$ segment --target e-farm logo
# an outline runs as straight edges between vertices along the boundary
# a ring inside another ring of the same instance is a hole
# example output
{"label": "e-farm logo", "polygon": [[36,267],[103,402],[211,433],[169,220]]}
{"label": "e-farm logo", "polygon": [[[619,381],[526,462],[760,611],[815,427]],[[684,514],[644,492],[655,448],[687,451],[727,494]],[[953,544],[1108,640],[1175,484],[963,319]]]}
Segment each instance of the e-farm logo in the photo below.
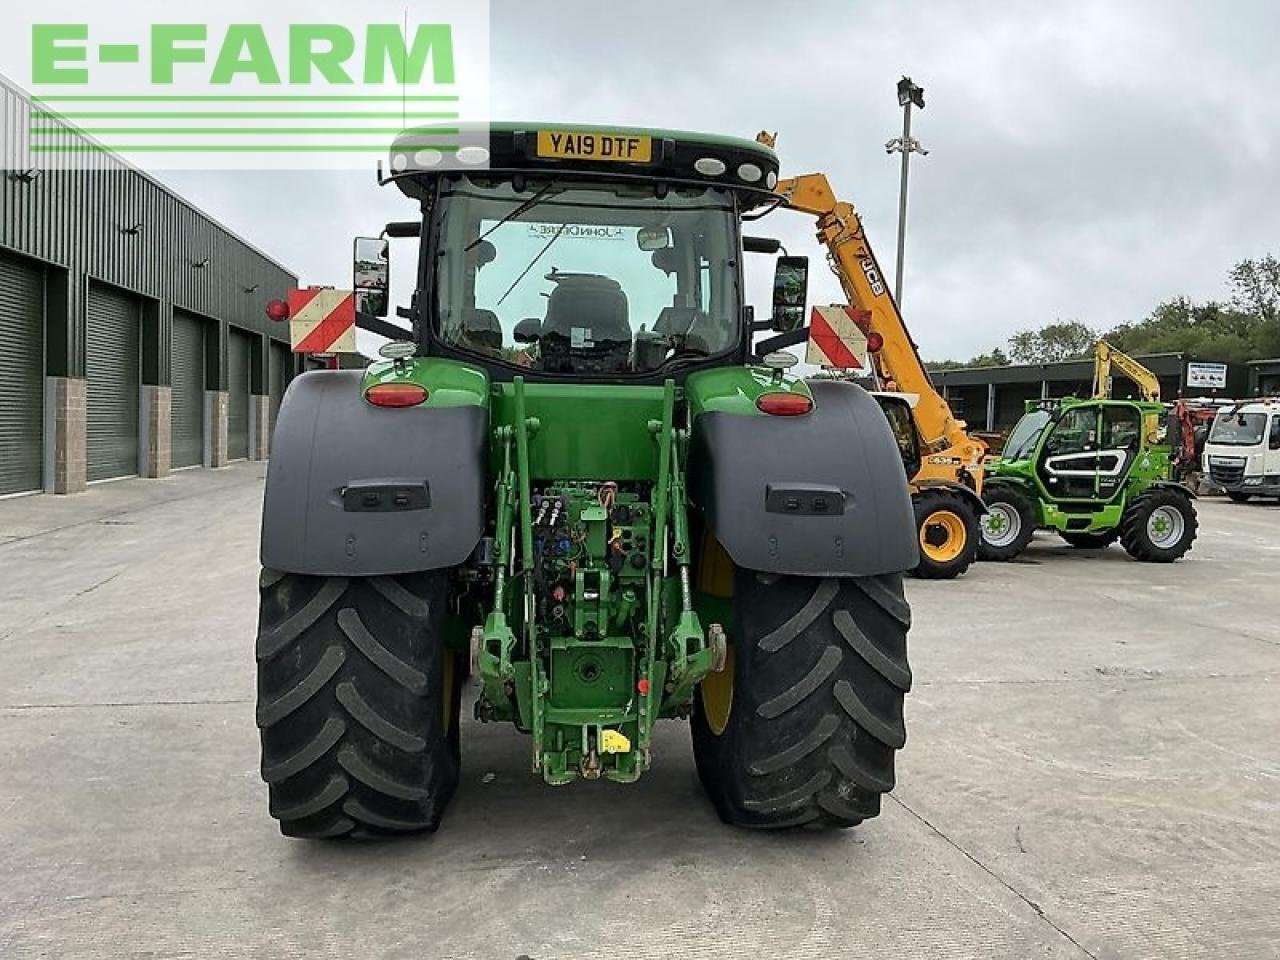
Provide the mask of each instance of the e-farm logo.
{"label": "e-farm logo", "polygon": [[419,150],[455,152],[475,136],[468,121],[484,120],[488,78],[467,75],[488,68],[470,53],[487,41],[487,4],[482,21],[484,36],[478,38],[476,6],[468,2],[464,20],[438,17],[450,4],[432,3],[433,22],[319,22],[136,22],[124,24],[94,20],[31,23],[28,35],[30,106],[25,149],[33,166],[94,164],[87,158],[109,152],[146,167],[372,167],[374,156],[386,157],[393,139]]}
{"label": "e-farm logo", "polygon": [[[173,85],[178,64],[210,64],[208,83],[225,86],[245,76],[262,85],[279,85],[286,75],[289,84],[306,86],[318,78],[333,84],[352,84],[351,60],[357,59],[357,40],[350,28],[339,24],[292,24],[288,26],[287,70],[283,70],[261,24],[232,24],[218,43],[216,57],[209,57],[209,27],[204,24],[152,24],[145,59],[152,85]],[[383,84],[389,71],[397,83],[420,83],[430,61],[434,83],[452,85],[455,73],[451,27],[447,24],[418,25],[410,43],[399,24],[368,24],[364,31],[363,80],[366,84]],[[89,84],[89,24],[35,24],[32,28],[32,84]],[[99,43],[95,45],[99,64],[143,63],[145,50],[140,43]]]}

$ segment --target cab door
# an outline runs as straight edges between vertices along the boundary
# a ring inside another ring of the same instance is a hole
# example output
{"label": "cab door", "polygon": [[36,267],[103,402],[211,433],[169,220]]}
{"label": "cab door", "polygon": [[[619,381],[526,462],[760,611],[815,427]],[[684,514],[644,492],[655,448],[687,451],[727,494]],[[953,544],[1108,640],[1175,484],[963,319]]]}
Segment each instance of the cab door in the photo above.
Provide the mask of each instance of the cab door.
{"label": "cab door", "polygon": [[1036,468],[1038,477],[1047,495],[1054,500],[1082,499],[1096,500],[1098,494],[1100,410],[1097,405],[1076,405],[1063,410],[1042,442]]}
{"label": "cab door", "polygon": [[1143,424],[1143,413],[1136,407],[1124,404],[1113,404],[1102,407],[1100,442],[1098,452],[1098,496],[1103,500],[1111,500],[1124,485],[1141,451]]}

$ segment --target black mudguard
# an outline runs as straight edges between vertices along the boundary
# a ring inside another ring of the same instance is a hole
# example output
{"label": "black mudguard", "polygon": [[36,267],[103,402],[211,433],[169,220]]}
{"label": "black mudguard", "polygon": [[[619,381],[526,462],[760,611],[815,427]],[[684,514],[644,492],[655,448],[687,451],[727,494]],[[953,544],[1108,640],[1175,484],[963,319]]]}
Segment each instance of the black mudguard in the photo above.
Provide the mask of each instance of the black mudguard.
{"label": "black mudguard", "polygon": [[694,422],[689,462],[691,502],[737,566],[770,573],[811,576],[867,576],[911,570],[918,564],[918,543],[911,500],[898,447],[883,412],[870,394],[853,383],[810,382],[816,404],[809,414],[798,417],[748,416],[719,412],[705,413]]}
{"label": "black mudguard", "polygon": [[453,567],[468,559],[484,532],[486,410],[480,406],[388,409],[371,406],[360,396],[361,371],[318,371],[302,375],[290,384],[278,413],[267,476],[261,536],[262,566],[284,572],[329,576],[386,575]]}
{"label": "black mudguard", "polygon": [[1146,489],[1157,488],[1166,489],[1170,489],[1180,493],[1192,500],[1198,499],[1197,495],[1187,485],[1177,481],[1167,480],[1158,480],[1150,482]]}

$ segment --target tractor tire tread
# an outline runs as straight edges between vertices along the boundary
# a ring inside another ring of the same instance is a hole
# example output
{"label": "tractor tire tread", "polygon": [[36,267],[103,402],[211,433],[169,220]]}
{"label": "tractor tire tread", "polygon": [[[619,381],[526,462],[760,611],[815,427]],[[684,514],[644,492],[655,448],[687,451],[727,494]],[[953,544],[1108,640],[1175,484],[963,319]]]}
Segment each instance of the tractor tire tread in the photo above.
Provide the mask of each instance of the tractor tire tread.
{"label": "tractor tire tread", "polygon": [[270,790],[269,810],[285,835],[312,839],[371,836],[434,830],[458,782],[458,763],[448,719],[444,704],[443,627],[446,610],[447,572],[372,578],[325,578],[264,571],[260,584],[258,720],[262,742],[262,775]]}
{"label": "tractor tire tread", "polygon": [[780,829],[796,826],[837,828],[852,827],[879,812],[879,795],[894,786],[893,753],[904,744],[903,701],[912,679],[906,655],[906,636],[910,617],[901,574],[864,578],[813,578],[765,575],[739,569],[735,576],[734,699],[722,734],[713,733],[700,695],[694,701],[694,746],[700,776],[723,821],[747,828]]}

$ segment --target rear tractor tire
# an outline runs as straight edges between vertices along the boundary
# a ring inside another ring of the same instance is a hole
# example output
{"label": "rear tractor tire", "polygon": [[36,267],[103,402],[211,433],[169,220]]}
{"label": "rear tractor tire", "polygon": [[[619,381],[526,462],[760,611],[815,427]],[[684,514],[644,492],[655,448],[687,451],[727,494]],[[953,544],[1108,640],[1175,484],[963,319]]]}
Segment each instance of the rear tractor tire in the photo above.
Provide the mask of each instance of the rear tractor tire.
{"label": "rear tractor tire", "polygon": [[1126,508],[1121,520],[1120,531],[1121,544],[1132,558],[1145,562],[1169,563],[1178,560],[1190,550],[1198,532],[1198,520],[1193,503],[1189,495],[1178,490],[1165,487],[1149,489],[1135,498]]}
{"label": "rear tractor tire", "polygon": [[1112,544],[1119,538],[1120,532],[1118,528],[1100,532],[1082,532],[1060,531],[1059,535],[1072,547],[1078,549],[1104,549]]}
{"label": "rear tractor tire", "polygon": [[1015,558],[1025,551],[1034,536],[1036,520],[1035,507],[1027,497],[1015,490],[1002,486],[988,486],[983,492],[983,499],[988,511],[980,520],[982,538],[978,550],[979,559],[986,561],[1007,561]]}
{"label": "rear tractor tire", "polygon": [[263,779],[269,784],[270,810],[286,836],[313,838],[391,835],[434,830],[457,785],[458,676],[444,646],[447,576],[444,572],[365,578],[327,578],[263,571],[260,586],[257,723],[261,730]]}
{"label": "rear tractor tire", "polygon": [[920,562],[913,572],[920,579],[953,579],[964,573],[976,559],[980,534],[978,514],[960,494],[946,489],[925,489],[912,498],[920,551]]}
{"label": "rear tractor tire", "polygon": [[693,704],[693,745],[700,778],[724,823],[744,827],[770,829],[805,826],[846,829],[879,814],[881,795],[894,788],[894,754],[906,742],[902,703],[912,681],[905,648],[910,616],[901,574],[859,578],[818,578],[770,575],[737,569],[734,576],[734,622],[725,669],[704,681]]}

